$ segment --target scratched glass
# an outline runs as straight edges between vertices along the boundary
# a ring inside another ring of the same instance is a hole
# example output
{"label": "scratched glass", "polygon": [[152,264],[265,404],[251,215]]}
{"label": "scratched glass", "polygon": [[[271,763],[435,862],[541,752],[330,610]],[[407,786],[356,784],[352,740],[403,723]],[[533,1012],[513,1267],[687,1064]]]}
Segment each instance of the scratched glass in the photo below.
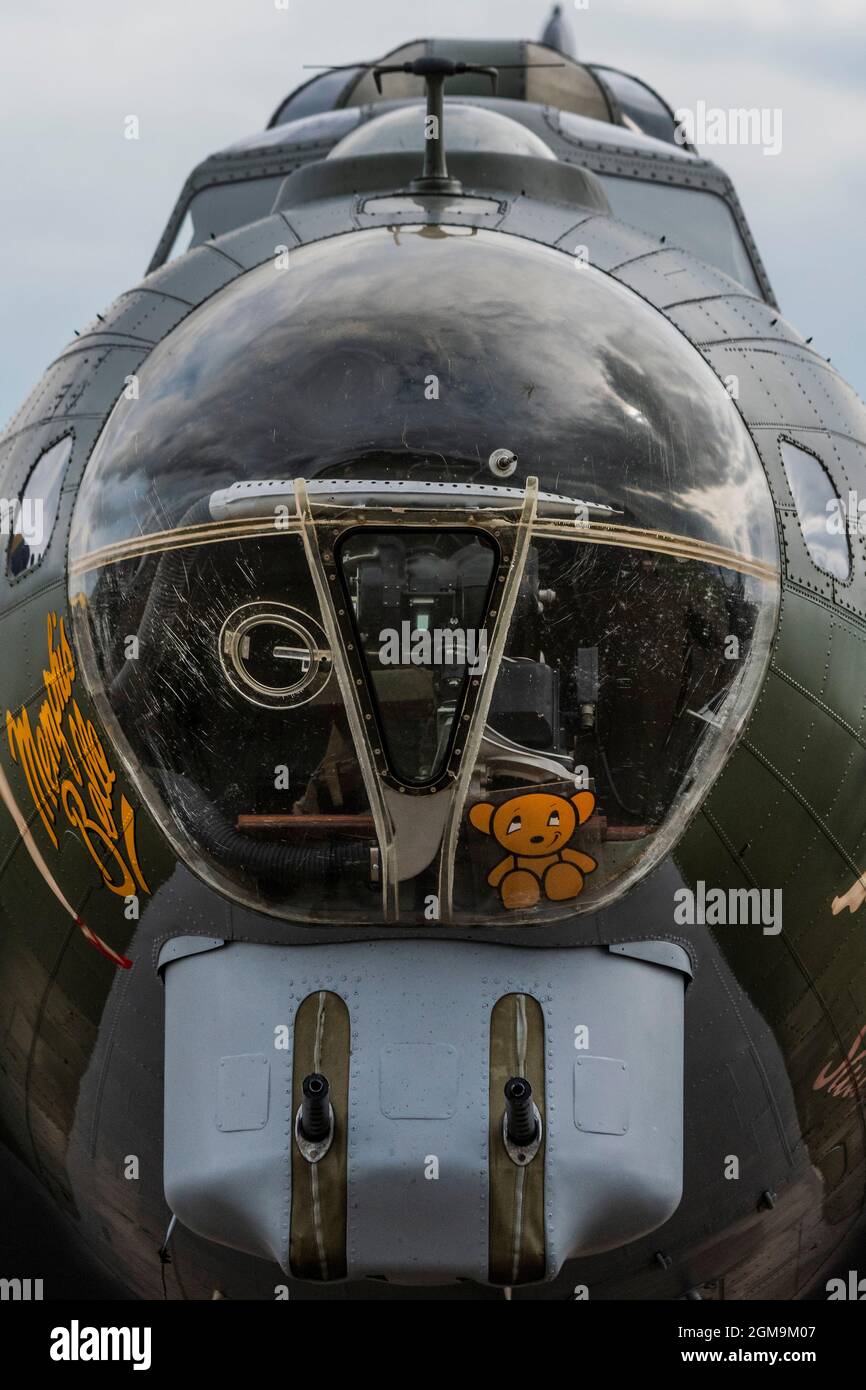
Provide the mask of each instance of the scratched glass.
{"label": "scratched glass", "polygon": [[[722,766],[763,680],[779,587],[774,514],[761,464],[731,400],[697,352],[633,293],[568,256],[521,240],[441,227],[377,229],[298,250],[286,275],[265,264],[196,310],[141,366],[139,401],[119,401],[88,465],[74,513],[69,562],[77,650],[106,728],[177,854],[224,895],[288,920],[344,924],[532,925],[590,910],[622,893],[671,848]],[[491,469],[490,455],[507,447],[519,462],[505,482]],[[449,667],[443,633],[460,630],[465,647]]]}

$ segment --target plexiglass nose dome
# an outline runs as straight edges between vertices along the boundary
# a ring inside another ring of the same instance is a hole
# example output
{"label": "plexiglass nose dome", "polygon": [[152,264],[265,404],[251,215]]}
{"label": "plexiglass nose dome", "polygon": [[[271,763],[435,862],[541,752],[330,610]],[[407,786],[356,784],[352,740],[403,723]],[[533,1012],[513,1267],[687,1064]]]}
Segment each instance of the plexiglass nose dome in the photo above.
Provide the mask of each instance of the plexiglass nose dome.
{"label": "plexiglass nose dome", "polygon": [[659,313],[605,275],[531,242],[466,228],[404,226],[345,235],[292,252],[286,271],[267,263],[213,297],[156,348],[141,370],[138,401],[119,401],[90,461],[75,509],[70,578],[81,659],[116,744],[177,851],[222,892],[297,921],[531,924],[594,908],[623,892],[670,848],[717,773],[759,689],[775,614],[778,568],[774,514],[761,465],[731,399],[702,359]]}
{"label": "plexiglass nose dome", "polygon": [[[552,160],[557,157],[540,137],[523,125],[502,113],[482,107],[452,100],[446,105],[447,141],[449,151],[469,151],[480,150],[490,153],[525,156]],[[424,148],[426,107],[424,103],[412,103],[380,114],[347,135],[332,148],[327,157],[341,159],[355,156],[405,151],[421,152]]]}

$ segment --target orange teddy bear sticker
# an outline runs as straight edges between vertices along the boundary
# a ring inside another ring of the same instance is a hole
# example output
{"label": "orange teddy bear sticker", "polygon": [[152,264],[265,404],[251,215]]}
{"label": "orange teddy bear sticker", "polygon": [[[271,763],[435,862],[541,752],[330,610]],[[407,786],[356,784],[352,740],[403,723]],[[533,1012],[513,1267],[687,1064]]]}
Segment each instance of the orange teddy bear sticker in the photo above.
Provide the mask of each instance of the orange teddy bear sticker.
{"label": "orange teddy bear sticker", "polygon": [[595,807],[595,795],[588,791],[581,791],[571,798],[545,792],[528,793],[511,798],[498,807],[488,802],[477,803],[469,809],[469,820],[476,829],[492,837],[508,854],[489,872],[487,882],[498,891],[505,909],[529,908],[538,903],[542,896],[551,901],[564,901],[578,896],[583,889],[585,876],[597,869],[597,862],[587,854],[567,847],[575,829],[589,819]]}

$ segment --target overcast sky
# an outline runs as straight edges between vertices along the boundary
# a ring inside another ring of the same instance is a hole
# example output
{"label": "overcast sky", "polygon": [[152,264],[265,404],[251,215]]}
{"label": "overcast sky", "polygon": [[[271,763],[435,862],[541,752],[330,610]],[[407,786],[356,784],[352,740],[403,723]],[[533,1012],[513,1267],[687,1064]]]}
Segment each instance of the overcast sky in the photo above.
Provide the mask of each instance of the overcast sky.
{"label": "overcast sky", "polygon": [[[0,379],[0,419],[4,424],[59,349],[102,308],[141,277],[185,177],[202,157],[265,125],[277,101],[307,76],[302,65],[375,58],[400,43],[419,36],[538,37],[552,6],[542,0],[193,0],[5,0],[0,27],[0,154],[3,256],[0,295],[5,348]],[[784,312],[864,395],[866,391],[864,224],[866,220],[866,5],[860,0],[598,0],[581,9],[564,0],[582,59],[615,65],[646,79],[675,107],[765,107],[782,111],[782,151],[775,159],[752,146],[705,149],[729,171],[736,186]],[[132,113],[141,121],[139,141],[124,139],[124,119]]]}

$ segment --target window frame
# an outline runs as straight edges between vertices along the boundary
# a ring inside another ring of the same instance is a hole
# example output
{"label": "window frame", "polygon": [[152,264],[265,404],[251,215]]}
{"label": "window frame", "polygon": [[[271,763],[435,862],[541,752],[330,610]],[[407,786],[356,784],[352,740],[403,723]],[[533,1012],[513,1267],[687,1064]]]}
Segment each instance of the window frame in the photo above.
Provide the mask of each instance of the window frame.
{"label": "window frame", "polygon": [[[787,434],[779,434],[778,439],[779,457],[787,489],[791,500],[790,509],[796,521],[809,561],[824,581],[847,587],[852,585],[855,573],[854,552],[845,505],[834,477],[824,460],[816,451]],[[848,564],[847,575],[843,578],[826,569],[817,562],[803,526],[803,519],[795,494],[782,446],[786,444],[814,460],[825,476],[830,487],[831,495],[839,505],[845,517],[845,528],[838,534],[844,537]]]}
{"label": "window frame", "polygon": [[57,495],[57,502],[51,522],[48,535],[38,559],[19,573],[13,573],[11,566],[11,554],[12,544],[17,532],[10,531],[7,536],[5,572],[7,581],[10,585],[16,585],[24,581],[42,566],[51,549],[59,518],[62,499],[68,473],[75,445],[75,430],[67,427],[63,432],[53,439],[41,449],[27,472],[21,485],[16,494],[17,503],[21,506],[29,483],[43,459],[66,440],[70,440],[69,451],[63,464]]}

